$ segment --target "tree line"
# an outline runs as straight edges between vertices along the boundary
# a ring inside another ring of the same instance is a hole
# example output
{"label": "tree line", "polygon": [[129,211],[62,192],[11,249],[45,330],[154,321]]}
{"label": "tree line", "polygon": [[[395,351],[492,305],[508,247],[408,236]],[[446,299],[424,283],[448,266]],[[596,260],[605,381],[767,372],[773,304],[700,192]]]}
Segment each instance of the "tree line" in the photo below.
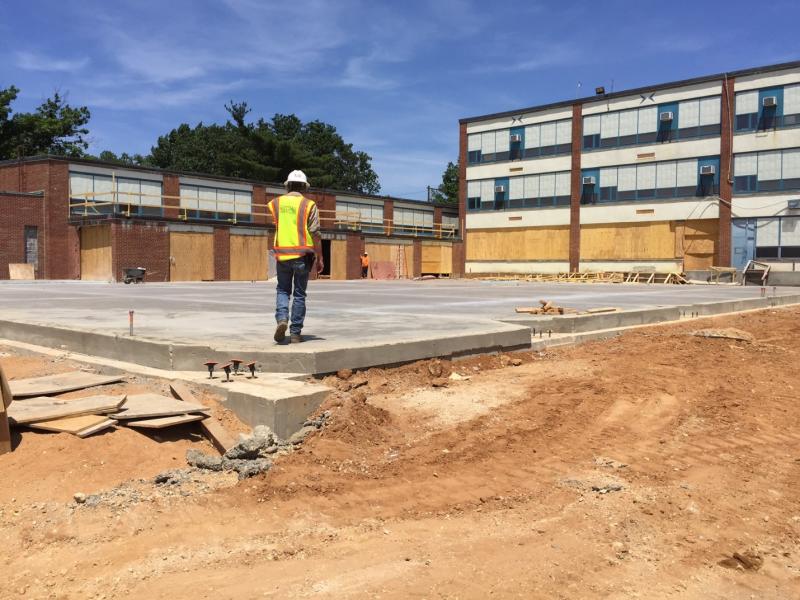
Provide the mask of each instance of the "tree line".
{"label": "tree line", "polygon": [[[313,186],[376,195],[381,189],[378,176],[372,167],[370,155],[345,142],[334,126],[318,120],[304,122],[294,114],[276,114],[270,119],[247,120],[251,110],[246,102],[225,104],[228,119],[222,124],[182,124],[158,138],[147,155],[122,153],[118,155],[107,150],[96,156],[89,154],[88,127],[91,116],[89,107],[72,107],[61,94],[56,93],[31,112],[13,112],[12,105],[20,93],[17,87],[0,88],[0,160],[47,154],[78,158],[94,158],[122,165],[148,166],[174,170],[276,182],[283,181],[290,171],[298,168],[306,172]],[[458,184],[457,165],[449,162],[441,183],[431,196],[436,202],[457,202]]]}

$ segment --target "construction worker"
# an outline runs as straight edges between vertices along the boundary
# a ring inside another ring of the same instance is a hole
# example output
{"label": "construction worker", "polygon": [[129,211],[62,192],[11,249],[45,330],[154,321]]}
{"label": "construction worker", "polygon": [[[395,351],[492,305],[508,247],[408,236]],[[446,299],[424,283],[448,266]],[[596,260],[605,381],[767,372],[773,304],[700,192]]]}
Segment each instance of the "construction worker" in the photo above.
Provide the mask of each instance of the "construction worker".
{"label": "construction worker", "polygon": [[362,278],[367,278],[369,271],[369,257],[367,252],[364,252],[361,257],[361,274]]}
{"label": "construction worker", "polygon": [[[275,317],[277,325],[274,335],[275,342],[282,342],[285,338],[287,326],[290,328],[290,343],[302,343],[301,333],[306,312],[306,292],[308,280],[313,269],[319,274],[324,267],[321,249],[319,216],[315,202],[302,196],[309,186],[306,175],[301,170],[295,170],[289,174],[284,184],[287,193],[270,201],[268,207],[274,221],[276,230],[272,252],[276,256],[277,276],[277,292]],[[291,296],[291,324],[289,327],[289,302]]]}

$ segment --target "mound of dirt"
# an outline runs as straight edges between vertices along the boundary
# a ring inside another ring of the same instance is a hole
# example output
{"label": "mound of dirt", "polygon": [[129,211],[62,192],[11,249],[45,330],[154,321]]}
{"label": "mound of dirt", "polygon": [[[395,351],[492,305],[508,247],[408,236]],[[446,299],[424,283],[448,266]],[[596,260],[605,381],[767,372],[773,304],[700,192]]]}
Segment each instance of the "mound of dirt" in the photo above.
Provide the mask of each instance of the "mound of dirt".
{"label": "mound of dirt", "polygon": [[359,391],[348,393],[335,393],[318,409],[319,414],[330,410],[330,418],[321,433],[327,440],[334,440],[350,444],[361,443],[365,440],[369,440],[374,444],[379,444],[385,438],[387,426],[391,421],[391,415],[385,410],[368,403],[366,393]]}

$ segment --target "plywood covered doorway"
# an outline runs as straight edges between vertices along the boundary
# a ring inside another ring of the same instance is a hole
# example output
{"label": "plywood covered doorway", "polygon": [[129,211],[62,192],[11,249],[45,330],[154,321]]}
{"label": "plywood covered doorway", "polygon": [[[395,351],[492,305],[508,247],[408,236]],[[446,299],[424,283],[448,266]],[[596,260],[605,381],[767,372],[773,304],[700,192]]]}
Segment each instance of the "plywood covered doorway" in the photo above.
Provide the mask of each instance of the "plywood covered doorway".
{"label": "plywood covered doorway", "polygon": [[347,242],[344,240],[332,240],[330,243],[330,280],[347,280]]}
{"label": "plywood covered doorway", "polygon": [[80,247],[81,279],[92,281],[109,281],[113,280],[112,263],[111,232],[111,225],[99,225],[101,226],[82,227],[80,231]]}
{"label": "plywood covered doorway", "polygon": [[268,267],[267,263],[268,249],[267,237],[263,235],[230,235],[230,281],[255,281],[268,279]]}
{"label": "plywood covered doorway", "polygon": [[424,274],[443,274],[450,275],[452,272],[452,246],[448,245],[432,244],[428,244],[422,243],[422,259],[421,272]]}
{"label": "plywood covered doorway", "polygon": [[178,232],[172,231],[170,235],[170,281],[209,281],[214,279],[214,265],[213,234],[209,233],[185,232]]}

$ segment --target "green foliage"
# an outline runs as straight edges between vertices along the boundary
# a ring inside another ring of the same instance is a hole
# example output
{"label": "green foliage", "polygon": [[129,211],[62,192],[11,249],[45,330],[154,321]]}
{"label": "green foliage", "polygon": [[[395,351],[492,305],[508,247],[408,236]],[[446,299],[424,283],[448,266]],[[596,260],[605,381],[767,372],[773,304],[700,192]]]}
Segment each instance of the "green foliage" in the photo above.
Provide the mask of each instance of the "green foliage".
{"label": "green foliage", "polygon": [[458,205],[459,186],[458,163],[449,162],[442,176],[442,183],[436,189],[431,191],[431,199],[438,203]]}
{"label": "green foliage", "polygon": [[305,171],[313,187],[339,189],[364,193],[377,193],[380,189],[377,175],[371,167],[371,157],[364,152],[354,151],[351,144],[346,144],[333,126],[319,121],[304,123],[296,116],[277,114],[269,121],[261,119],[249,123],[245,120],[250,112],[247,103],[231,103],[225,106],[231,119],[223,125],[206,125],[201,123],[193,128],[185,124],[160,137],[149,158],[154,165],[165,168],[277,182],[283,181],[291,170],[300,169]]}
{"label": "green foliage", "polygon": [[0,159],[10,159],[40,154],[52,154],[73,157],[83,157],[89,144],[84,137],[89,133],[85,126],[90,118],[90,110],[86,107],[75,108],[66,103],[66,99],[56,92],[52,98],[46,100],[32,113],[13,112],[11,105],[16,99],[19,92],[18,88],[12,86],[5,89],[0,89]]}
{"label": "green foliage", "polygon": [[97,158],[102,161],[128,166],[155,166],[151,161],[151,157],[138,154],[130,155],[124,152],[118,156],[112,151],[105,150],[101,152]]}

